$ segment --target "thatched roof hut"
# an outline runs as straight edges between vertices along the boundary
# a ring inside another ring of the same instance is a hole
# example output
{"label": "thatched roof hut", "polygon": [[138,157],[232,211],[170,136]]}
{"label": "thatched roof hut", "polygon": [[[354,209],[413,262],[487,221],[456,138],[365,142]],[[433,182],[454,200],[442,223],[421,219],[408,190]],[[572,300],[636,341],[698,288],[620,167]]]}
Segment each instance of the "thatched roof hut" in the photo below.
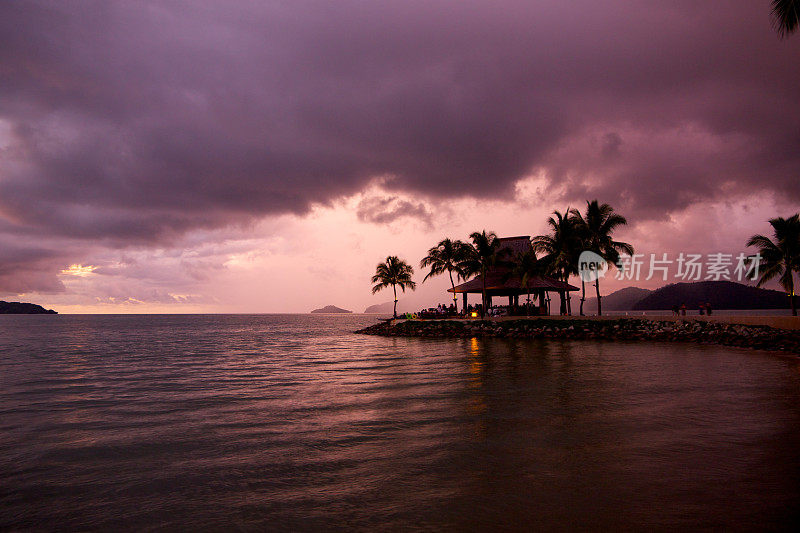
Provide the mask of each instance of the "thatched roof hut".
{"label": "thatched roof hut", "polygon": [[[509,269],[505,267],[497,267],[488,272],[486,278],[486,291],[488,297],[497,296],[508,296],[510,304],[517,305],[519,295],[533,294],[540,297],[540,305],[543,305],[547,292],[555,292],[567,294],[571,291],[578,291],[579,288],[548,276],[538,276],[528,279],[528,287],[523,287],[519,278],[515,276],[508,276]],[[519,253],[523,253],[531,249],[531,241],[529,236],[512,237],[500,238],[501,244],[501,249],[507,249],[512,257]],[[483,281],[481,275],[449,289],[448,292],[464,295],[464,309],[467,305],[467,293],[482,294],[483,288]]]}

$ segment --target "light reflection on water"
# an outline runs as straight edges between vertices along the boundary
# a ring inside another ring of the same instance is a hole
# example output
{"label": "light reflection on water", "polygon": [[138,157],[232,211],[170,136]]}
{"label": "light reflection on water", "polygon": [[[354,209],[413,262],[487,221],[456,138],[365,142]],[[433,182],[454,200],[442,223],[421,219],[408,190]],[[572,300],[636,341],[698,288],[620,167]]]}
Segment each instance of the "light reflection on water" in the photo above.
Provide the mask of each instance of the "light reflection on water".
{"label": "light reflection on water", "polygon": [[361,316],[2,316],[0,327],[0,529],[281,529],[563,529],[788,528],[800,513],[800,369],[797,359],[722,347],[656,343],[537,342],[508,339],[422,339],[367,337],[349,333],[375,319]]}

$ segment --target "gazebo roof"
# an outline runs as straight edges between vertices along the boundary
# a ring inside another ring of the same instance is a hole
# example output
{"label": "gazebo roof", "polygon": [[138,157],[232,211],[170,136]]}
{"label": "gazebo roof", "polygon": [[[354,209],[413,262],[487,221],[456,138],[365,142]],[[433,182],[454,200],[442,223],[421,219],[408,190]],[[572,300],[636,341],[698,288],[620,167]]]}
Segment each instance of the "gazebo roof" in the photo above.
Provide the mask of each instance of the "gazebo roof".
{"label": "gazebo roof", "polygon": [[497,239],[500,241],[500,250],[506,249],[510,254],[514,255],[518,253],[523,253],[531,249],[531,240],[530,236],[517,236],[513,237],[502,237]]}
{"label": "gazebo roof", "polygon": [[[517,277],[512,277],[504,281],[505,272],[491,272],[487,274],[486,290],[488,294],[497,295],[524,294],[529,291],[534,292],[539,290],[552,291],[578,291],[579,288],[563,282],[548,276],[537,276],[528,279],[528,288],[521,286],[521,280]],[[447,290],[452,293],[481,293],[483,288],[482,277],[478,277]]]}

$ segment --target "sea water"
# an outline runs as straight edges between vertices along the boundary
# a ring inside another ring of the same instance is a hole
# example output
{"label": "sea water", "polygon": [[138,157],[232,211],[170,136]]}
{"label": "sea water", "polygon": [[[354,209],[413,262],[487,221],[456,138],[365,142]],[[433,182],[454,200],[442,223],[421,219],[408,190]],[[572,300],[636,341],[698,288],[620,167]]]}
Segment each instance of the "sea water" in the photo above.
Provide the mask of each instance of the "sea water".
{"label": "sea water", "polygon": [[352,334],[377,318],[363,315],[280,315],[42,316],[0,316],[0,529],[161,530],[410,530],[562,530],[787,529],[800,518],[800,365],[797,358],[727,347],[674,343],[633,343],[483,339],[387,338]]}

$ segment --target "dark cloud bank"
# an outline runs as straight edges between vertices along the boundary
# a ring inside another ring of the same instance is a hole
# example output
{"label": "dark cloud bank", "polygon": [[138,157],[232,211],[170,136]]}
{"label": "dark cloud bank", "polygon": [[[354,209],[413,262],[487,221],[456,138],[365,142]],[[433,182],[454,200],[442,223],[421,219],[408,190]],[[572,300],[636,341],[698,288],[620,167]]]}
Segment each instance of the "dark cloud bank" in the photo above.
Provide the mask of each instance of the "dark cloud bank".
{"label": "dark cloud bank", "polygon": [[[190,229],[219,227],[258,216],[290,212],[302,214],[312,205],[361,190],[378,175],[389,189],[421,194],[430,200],[456,196],[509,196],[518,178],[543,170],[551,183],[626,206],[629,214],[653,217],[717,195],[772,193],[800,201],[800,67],[800,37],[780,41],[769,27],[769,1],[510,2],[348,1],[334,2],[62,2],[6,1],[0,5],[0,239],[0,290],[58,289],[52,277],[18,273],[27,265],[46,271],[68,243],[83,242],[110,247],[164,243]],[[390,212],[425,212],[424,205],[391,199]],[[380,200],[360,206],[361,219],[380,221]]]}

